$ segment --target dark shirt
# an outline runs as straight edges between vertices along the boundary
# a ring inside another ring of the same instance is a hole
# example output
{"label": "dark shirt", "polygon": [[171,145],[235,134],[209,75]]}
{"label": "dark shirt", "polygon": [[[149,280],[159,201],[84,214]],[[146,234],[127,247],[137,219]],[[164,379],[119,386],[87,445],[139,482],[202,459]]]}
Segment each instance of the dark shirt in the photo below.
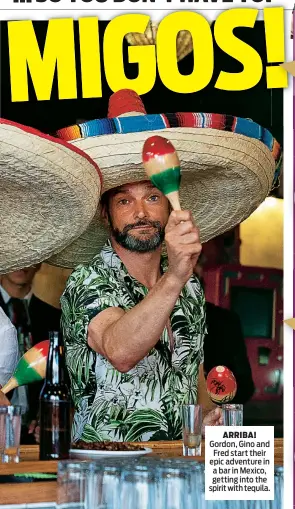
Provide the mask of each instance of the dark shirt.
{"label": "dark shirt", "polygon": [[[28,326],[32,337],[32,345],[35,345],[40,342],[47,339],[49,331],[60,331],[60,326],[61,310],[57,309],[41,300],[34,295],[31,296],[28,307],[29,318],[30,322]],[[39,395],[43,385],[43,381],[28,385],[28,401],[29,407],[28,418],[29,420],[36,419],[39,405]],[[3,298],[0,292],[0,306],[9,317],[8,307]]]}
{"label": "dark shirt", "polygon": [[[34,345],[48,338],[48,331],[60,331],[60,326],[61,310],[58,309],[44,302],[34,295],[32,295],[29,304],[28,309],[30,321],[30,331],[32,335],[32,344]],[[1,292],[0,295],[0,306],[8,316],[9,316],[7,303],[6,305],[4,301]]]}
{"label": "dark shirt", "polygon": [[46,303],[38,298],[34,295],[32,295],[29,306],[29,312],[31,323],[31,332],[34,345],[39,342],[48,339],[48,331],[60,331],[61,310],[54,307]]}
{"label": "dark shirt", "polygon": [[237,382],[237,392],[235,397],[231,402],[244,404],[253,396],[255,388],[252,377],[251,369],[248,357],[239,317],[235,312],[219,307],[207,302],[206,305],[207,329],[208,332],[204,340],[204,370],[207,375],[211,369],[219,365],[223,365],[230,369],[234,374]]}

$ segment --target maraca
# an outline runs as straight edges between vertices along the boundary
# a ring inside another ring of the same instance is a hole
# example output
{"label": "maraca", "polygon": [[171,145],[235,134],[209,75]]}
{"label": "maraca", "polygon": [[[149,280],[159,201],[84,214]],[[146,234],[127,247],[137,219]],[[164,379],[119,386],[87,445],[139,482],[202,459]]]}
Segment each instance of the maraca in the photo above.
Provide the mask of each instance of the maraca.
{"label": "maraca", "polygon": [[3,388],[1,389],[4,394],[6,394],[10,391],[19,386],[39,381],[45,378],[46,370],[46,366],[49,348],[50,340],[44,340],[27,351],[20,359],[13,375]]}
{"label": "maraca", "polygon": [[207,377],[207,391],[212,401],[219,404],[224,403],[230,402],[234,397],[236,393],[237,389],[237,385],[235,377],[233,373],[227,367],[223,366],[218,366],[211,369]]}
{"label": "maraca", "polygon": [[163,137],[155,135],[149,138],[145,141],[142,153],[142,158],[145,169],[148,176],[152,182],[169,200],[174,210],[181,210],[179,199],[179,191],[181,176],[179,159],[176,150],[170,141]]}

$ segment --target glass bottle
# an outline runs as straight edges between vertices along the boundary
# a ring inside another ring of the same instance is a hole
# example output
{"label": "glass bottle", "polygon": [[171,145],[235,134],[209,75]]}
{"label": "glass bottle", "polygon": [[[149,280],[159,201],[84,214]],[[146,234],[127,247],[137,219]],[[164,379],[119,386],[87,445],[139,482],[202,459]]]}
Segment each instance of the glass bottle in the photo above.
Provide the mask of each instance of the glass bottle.
{"label": "glass bottle", "polygon": [[47,460],[68,459],[71,440],[70,420],[71,408],[70,393],[66,382],[67,378],[63,340],[61,332],[49,332],[50,345],[47,362],[46,375],[44,385],[40,394],[40,460]]}

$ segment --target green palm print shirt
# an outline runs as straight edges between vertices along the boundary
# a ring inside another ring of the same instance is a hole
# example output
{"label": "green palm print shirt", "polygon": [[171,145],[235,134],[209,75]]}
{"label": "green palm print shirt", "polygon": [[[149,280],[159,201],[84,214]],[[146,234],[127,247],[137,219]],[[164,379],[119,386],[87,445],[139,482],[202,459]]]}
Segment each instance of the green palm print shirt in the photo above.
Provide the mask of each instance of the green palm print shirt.
{"label": "green palm print shirt", "polygon": [[[94,352],[87,344],[87,335],[88,325],[92,318],[108,307],[119,307],[127,311],[138,304],[147,294],[148,290],[130,275],[108,241],[102,250],[88,266],[78,266],[68,279],[65,291],[61,299],[62,315],[62,324],[66,350],[66,360],[71,382],[71,388],[75,411],[72,432],[73,440],[98,441],[104,440],[123,441],[170,440],[181,438],[181,426],[180,405],[187,403],[196,403],[199,365],[203,362],[203,342],[205,330],[205,299],[200,283],[196,277],[192,277],[183,289],[170,316],[174,347],[172,351],[167,330],[165,328],[159,341],[146,357],[127,373],[120,373],[102,356]],[[167,271],[167,259],[163,258],[161,262],[162,272]]]}

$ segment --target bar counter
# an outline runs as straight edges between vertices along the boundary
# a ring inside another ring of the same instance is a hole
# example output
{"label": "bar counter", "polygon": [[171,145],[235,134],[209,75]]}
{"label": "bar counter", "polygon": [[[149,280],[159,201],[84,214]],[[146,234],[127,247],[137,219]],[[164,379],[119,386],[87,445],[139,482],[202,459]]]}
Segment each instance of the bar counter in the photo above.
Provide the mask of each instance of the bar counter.
{"label": "bar counter", "polygon": [[[14,504],[23,504],[23,509],[26,504],[39,503],[56,502],[56,493],[57,485],[56,481],[43,481],[30,483],[10,483],[0,484],[0,506]],[[35,446],[21,446],[21,461],[17,464],[0,464],[0,476],[10,475],[18,473],[57,473],[57,461],[38,461],[39,451],[39,446]],[[161,441],[157,442],[149,442],[140,444],[153,449],[152,455],[167,457],[182,457],[182,441],[176,441],[166,442]],[[283,439],[275,439],[274,448],[274,465],[283,466]],[[204,458],[205,444],[203,440],[202,445],[202,456],[193,459],[203,462]]]}

